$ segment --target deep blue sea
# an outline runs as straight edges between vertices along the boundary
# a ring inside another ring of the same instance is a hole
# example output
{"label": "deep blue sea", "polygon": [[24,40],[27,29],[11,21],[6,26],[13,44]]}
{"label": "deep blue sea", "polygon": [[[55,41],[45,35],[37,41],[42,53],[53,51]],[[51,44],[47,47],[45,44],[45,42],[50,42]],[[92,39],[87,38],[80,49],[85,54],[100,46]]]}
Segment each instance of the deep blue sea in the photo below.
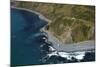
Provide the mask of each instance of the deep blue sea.
{"label": "deep blue sea", "polygon": [[44,41],[48,39],[48,34],[44,33],[46,32],[41,32],[40,29],[44,27],[47,23],[45,20],[39,18],[39,16],[37,14],[33,13],[23,10],[15,9],[16,8],[11,8],[11,65],[14,66],[33,65],[50,64],[64,63],[81,62],[91,61],[95,61],[95,52],[81,52],[81,55],[80,52],[76,53],[77,54],[73,53],[59,52],[55,51],[57,50],[51,51],[49,49],[51,45],[52,48],[52,42],[46,42]]}

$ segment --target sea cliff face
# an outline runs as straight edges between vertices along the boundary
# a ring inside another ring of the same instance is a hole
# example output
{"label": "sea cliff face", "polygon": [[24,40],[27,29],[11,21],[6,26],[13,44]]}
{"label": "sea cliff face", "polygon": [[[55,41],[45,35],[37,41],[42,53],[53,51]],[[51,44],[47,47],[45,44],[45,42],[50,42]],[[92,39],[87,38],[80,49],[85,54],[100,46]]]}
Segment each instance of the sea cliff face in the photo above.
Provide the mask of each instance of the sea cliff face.
{"label": "sea cliff face", "polygon": [[94,30],[95,26],[95,6],[78,5],[65,4],[61,5],[62,4],[57,4],[51,3],[53,4],[48,3],[44,3],[30,2],[18,2],[18,1],[14,4],[16,4],[16,7],[26,8],[29,9],[34,10],[39,12],[52,21],[48,22],[48,26],[46,28],[47,31],[51,32],[51,34],[53,34],[57,39],[63,43],[71,43],[84,41],[89,40],[94,40],[95,38],[95,28]]}

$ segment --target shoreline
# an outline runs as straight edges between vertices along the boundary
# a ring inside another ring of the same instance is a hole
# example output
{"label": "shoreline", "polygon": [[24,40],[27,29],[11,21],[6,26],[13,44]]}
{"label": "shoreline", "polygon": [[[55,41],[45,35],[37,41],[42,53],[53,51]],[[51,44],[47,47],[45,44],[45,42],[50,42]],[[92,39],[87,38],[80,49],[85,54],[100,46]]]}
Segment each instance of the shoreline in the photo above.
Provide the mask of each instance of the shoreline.
{"label": "shoreline", "polygon": [[[53,47],[58,51],[72,52],[73,51],[82,51],[91,50],[95,50],[95,41],[93,40],[89,41],[85,41],[76,43],[66,44],[62,44],[56,37],[51,34],[53,33],[49,33],[51,32],[45,30],[46,24],[44,27],[39,30],[42,31],[48,34],[48,41],[52,42],[53,43]],[[48,22],[51,22],[51,20],[50,20],[45,17],[40,13],[29,9],[24,8],[20,8],[12,6],[10,7],[16,9],[20,10],[24,10],[29,12],[34,13],[38,15],[40,19],[44,20]],[[48,24],[47,23],[47,25],[48,25]],[[78,45],[78,46],[77,47],[77,45]]]}
{"label": "shoreline", "polygon": [[15,6],[11,6],[11,8],[17,9],[20,10],[24,10],[29,12],[34,13],[38,15],[40,19],[44,20],[48,22],[50,22],[52,21],[48,19],[40,13],[29,9],[16,7]]}
{"label": "shoreline", "polygon": [[53,47],[58,51],[72,52],[81,51],[79,52],[84,51],[95,51],[95,40],[89,40],[76,43],[64,44],[57,39],[57,38],[52,35],[52,32],[51,34],[48,30],[47,32],[44,28],[45,28],[44,26],[42,30],[44,31],[42,32],[46,32],[48,35],[48,41],[52,42],[53,43]]}

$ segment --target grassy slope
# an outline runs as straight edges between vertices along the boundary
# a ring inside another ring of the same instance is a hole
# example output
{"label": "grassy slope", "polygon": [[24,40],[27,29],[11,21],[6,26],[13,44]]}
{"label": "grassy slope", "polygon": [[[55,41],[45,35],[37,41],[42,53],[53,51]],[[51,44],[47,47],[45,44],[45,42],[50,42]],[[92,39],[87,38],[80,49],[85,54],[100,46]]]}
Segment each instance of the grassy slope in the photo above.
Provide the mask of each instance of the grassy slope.
{"label": "grassy slope", "polygon": [[64,43],[69,43],[82,41],[94,39],[94,32],[95,34],[94,30],[95,26],[94,28],[95,24],[95,8],[94,6],[90,6],[76,5],[69,5],[65,4],[67,5],[63,4],[64,5],[56,4],[43,3],[23,2],[16,2],[17,7],[27,8],[33,10],[37,11],[41,13],[49,19],[53,21],[47,26],[47,30],[51,32],[52,32],[52,34],[58,38],[58,39]]}

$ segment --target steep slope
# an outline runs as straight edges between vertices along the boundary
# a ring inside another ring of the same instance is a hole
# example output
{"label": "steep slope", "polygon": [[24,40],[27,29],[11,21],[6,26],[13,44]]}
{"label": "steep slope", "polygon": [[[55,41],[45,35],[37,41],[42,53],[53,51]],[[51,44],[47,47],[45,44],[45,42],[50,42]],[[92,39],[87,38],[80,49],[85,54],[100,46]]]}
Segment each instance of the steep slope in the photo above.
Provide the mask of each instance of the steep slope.
{"label": "steep slope", "polygon": [[65,4],[61,5],[63,4],[46,3],[30,2],[23,2],[25,1],[19,2],[17,0],[16,5],[18,7],[25,8],[40,12],[41,13],[49,19],[52,21],[50,22],[48,22],[48,26],[46,27],[46,31],[52,32],[50,33],[52,34],[60,41],[64,43],[70,43],[83,41],[90,40],[94,40],[95,38],[95,8],[94,6],[78,5]]}

